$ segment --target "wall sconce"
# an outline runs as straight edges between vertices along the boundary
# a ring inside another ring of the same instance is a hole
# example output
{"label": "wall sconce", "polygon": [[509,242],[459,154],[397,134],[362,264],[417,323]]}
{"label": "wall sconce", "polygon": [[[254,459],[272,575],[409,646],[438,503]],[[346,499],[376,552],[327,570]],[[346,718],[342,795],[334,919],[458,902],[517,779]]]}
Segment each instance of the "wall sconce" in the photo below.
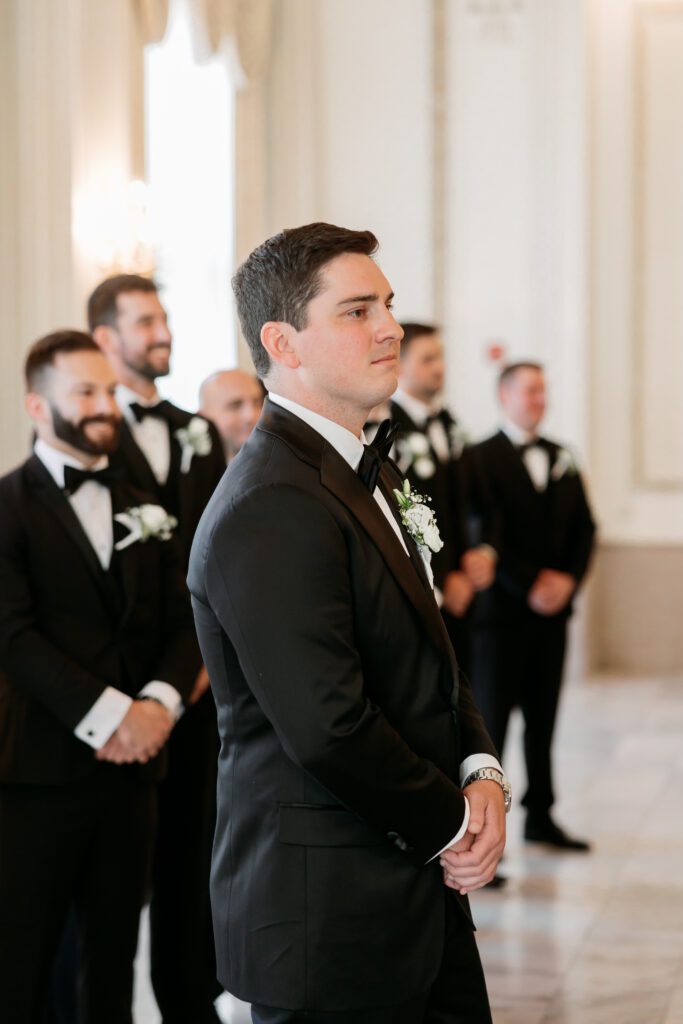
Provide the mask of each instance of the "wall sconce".
{"label": "wall sconce", "polygon": [[79,190],[74,197],[72,227],[74,240],[88,264],[96,268],[101,275],[110,276],[120,273],[134,273],[151,277],[155,269],[155,246],[152,234],[149,211],[149,189],[144,181],[134,179],[120,189]]}

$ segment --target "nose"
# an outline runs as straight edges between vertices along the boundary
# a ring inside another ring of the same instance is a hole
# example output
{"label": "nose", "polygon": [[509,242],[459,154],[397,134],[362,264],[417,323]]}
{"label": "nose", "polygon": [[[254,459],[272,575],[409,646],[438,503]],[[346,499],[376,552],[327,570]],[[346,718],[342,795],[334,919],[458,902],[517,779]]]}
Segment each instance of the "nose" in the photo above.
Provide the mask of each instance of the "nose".
{"label": "nose", "polygon": [[162,321],[157,332],[157,341],[170,344],[172,340],[172,337],[168,323],[166,321]]}
{"label": "nose", "polygon": [[393,340],[400,342],[403,338],[404,332],[390,309],[385,307],[384,313],[382,316],[378,332],[378,340],[382,341]]}

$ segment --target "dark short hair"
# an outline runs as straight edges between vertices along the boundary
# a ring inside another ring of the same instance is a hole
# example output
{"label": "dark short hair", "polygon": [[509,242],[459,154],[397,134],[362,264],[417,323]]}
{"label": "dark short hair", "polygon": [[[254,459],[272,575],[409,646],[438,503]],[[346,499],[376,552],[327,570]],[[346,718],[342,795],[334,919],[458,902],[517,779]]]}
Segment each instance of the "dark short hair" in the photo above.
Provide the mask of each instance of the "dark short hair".
{"label": "dark short hair", "polygon": [[372,256],[378,248],[377,238],[369,231],[355,231],[320,222],[281,231],[255,249],[234,274],[232,284],[243,334],[249,346],[258,377],[266,376],[270,368],[270,359],[260,339],[262,326],[269,321],[284,321],[300,331],[306,325],[308,304],[319,293],[322,283],[321,270],[335,258],[346,253],[355,253]]}
{"label": "dark short hair", "polygon": [[89,329],[92,331],[100,325],[115,326],[118,313],[117,302],[119,295],[135,292],[157,293],[158,289],[154,280],[137,274],[120,274],[103,280],[95,289],[89,297],[87,307]]}
{"label": "dark short hair", "polygon": [[498,385],[500,386],[507,383],[521,370],[527,369],[544,372],[544,365],[536,361],[527,360],[525,361],[520,361],[506,365],[501,371],[498,378]]}
{"label": "dark short hair", "polygon": [[89,334],[76,330],[67,329],[51,333],[39,339],[32,344],[27,354],[24,368],[27,391],[39,391],[44,384],[46,373],[54,364],[56,357],[61,354],[67,354],[83,351],[93,351],[101,354],[100,348]]}
{"label": "dark short hair", "polygon": [[439,328],[433,324],[427,324],[416,322],[401,322],[400,326],[403,330],[403,337],[401,343],[401,355],[405,354],[413,340],[420,336],[432,336],[438,334]]}

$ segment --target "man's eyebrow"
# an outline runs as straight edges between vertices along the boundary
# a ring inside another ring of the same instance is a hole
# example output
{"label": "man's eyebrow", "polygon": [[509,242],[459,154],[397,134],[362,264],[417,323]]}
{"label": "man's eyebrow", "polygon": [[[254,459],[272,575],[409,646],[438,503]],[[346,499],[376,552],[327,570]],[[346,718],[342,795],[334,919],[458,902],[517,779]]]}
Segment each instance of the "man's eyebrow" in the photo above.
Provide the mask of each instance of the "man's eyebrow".
{"label": "man's eyebrow", "polygon": [[[339,306],[361,302],[371,302],[378,301],[380,297],[377,293],[370,293],[370,294],[354,296],[336,303]],[[390,301],[394,298],[394,294],[392,291],[386,298],[385,303]]]}

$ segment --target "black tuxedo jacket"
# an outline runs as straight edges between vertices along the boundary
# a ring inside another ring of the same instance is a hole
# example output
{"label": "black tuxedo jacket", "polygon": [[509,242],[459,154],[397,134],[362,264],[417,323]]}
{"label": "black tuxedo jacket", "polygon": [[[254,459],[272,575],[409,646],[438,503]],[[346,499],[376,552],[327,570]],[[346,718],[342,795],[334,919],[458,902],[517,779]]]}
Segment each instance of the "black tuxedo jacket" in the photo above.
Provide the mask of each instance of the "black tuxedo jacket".
{"label": "black tuxedo jacket", "polygon": [[414,463],[407,467],[404,474],[414,491],[430,496],[444,546],[441,551],[433,555],[432,562],[437,584],[441,584],[448,571],[459,570],[462,555],[474,543],[482,543],[491,541],[488,517],[482,509],[476,520],[477,530],[473,535],[468,509],[473,497],[470,493],[469,449],[456,446],[452,438],[452,430],[456,425],[456,420],[445,409],[440,416],[449,442],[450,458],[448,462],[440,462],[426,429],[416,424],[402,406],[393,401],[389,404],[392,422],[398,425],[397,451],[412,433],[422,435],[429,446],[429,456],[435,467],[434,475],[425,480],[415,472]]}
{"label": "black tuxedo jacket", "polygon": [[[178,541],[135,543],[114,555],[111,569],[105,573],[72,507],[36,455],[0,481],[0,778],[0,783],[61,784],[85,776],[95,768],[94,751],[72,734],[74,729],[109,684],[133,697],[154,678],[172,684],[183,697],[190,692],[200,661],[189,602],[182,574],[182,553]],[[150,500],[123,482],[112,490],[113,513]],[[163,759],[139,769],[145,777],[159,776]]]}
{"label": "black tuxedo jacket", "polygon": [[[200,643],[216,699],[221,739],[218,818],[212,874],[212,897],[219,978],[229,990],[246,1000],[286,1008],[352,1009],[397,1003],[429,988],[439,965],[444,935],[445,897],[438,860],[425,864],[454,837],[462,822],[465,802],[457,781],[460,761],[473,752],[495,753],[466,685],[458,687],[454,655],[433,596],[418,562],[409,559],[374,499],[335,449],[297,417],[268,401],[256,430],[228,469],[200,522],[191,557],[189,581]],[[400,479],[385,466],[380,483],[388,497]]]}
{"label": "black tuxedo jacket", "polygon": [[208,420],[212,443],[211,450],[207,455],[194,455],[187,473],[181,473],[181,446],[175,435],[175,430],[185,427],[195,415],[168,402],[171,459],[168,478],[163,485],[159,484],[143,452],[137,444],[125,418],[122,422],[119,447],[112,459],[112,464],[124,466],[127,477],[135,486],[149,494],[155,495],[164,508],[178,519],[178,533],[187,560],[196,528],[208,501],[225,471],[225,460],[223,447],[215,426]]}
{"label": "black tuxedo jacket", "polygon": [[[575,469],[568,469],[557,479],[553,478],[552,469],[557,463],[560,446],[550,441],[542,441],[548,453],[550,469],[547,490],[543,493],[536,490],[520,454],[504,432],[500,432],[471,449],[473,490],[477,495],[477,508],[488,509],[495,522],[493,545],[497,549],[499,557],[494,585],[475,599],[475,621],[481,623],[514,622],[534,615],[527,606],[527,594],[541,569],[550,568],[572,574],[580,584],[587,571],[594,542],[595,526],[580,474]],[[558,618],[571,615],[571,602]]]}

